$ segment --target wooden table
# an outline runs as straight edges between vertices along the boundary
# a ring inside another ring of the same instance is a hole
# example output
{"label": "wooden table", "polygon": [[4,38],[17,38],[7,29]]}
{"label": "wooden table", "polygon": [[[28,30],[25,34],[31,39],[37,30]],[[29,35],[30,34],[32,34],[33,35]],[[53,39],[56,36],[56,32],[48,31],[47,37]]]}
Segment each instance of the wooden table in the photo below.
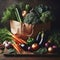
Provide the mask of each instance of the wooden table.
{"label": "wooden table", "polygon": [[3,55],[0,55],[0,60],[60,60],[60,56],[49,56],[51,57],[47,56],[49,57],[45,56],[34,56],[36,57],[32,56],[24,56],[26,57],[22,56],[18,57],[14,56],[9,57],[11,56],[7,57]]}

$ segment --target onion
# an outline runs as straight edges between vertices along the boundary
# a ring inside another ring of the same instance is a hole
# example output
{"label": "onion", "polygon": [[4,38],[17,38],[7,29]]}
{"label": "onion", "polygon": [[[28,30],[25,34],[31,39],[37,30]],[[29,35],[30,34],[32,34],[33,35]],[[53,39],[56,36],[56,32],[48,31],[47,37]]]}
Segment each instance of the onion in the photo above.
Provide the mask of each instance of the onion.
{"label": "onion", "polygon": [[33,43],[35,44],[32,44],[32,48],[33,50],[37,50],[39,47],[37,43]]}

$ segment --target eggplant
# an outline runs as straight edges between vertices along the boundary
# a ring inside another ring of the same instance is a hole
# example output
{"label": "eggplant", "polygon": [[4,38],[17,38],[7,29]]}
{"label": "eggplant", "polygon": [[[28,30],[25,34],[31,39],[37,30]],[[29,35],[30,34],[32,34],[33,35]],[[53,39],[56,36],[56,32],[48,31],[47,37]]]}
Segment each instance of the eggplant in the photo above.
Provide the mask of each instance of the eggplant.
{"label": "eggplant", "polygon": [[40,47],[44,40],[44,31],[41,32],[39,32],[36,38],[36,43],[40,44],[39,45]]}
{"label": "eggplant", "polygon": [[20,45],[23,50],[28,51],[28,45],[26,44],[22,44]]}
{"label": "eggplant", "polygon": [[41,38],[39,43],[40,47],[43,46],[44,48],[46,41],[47,43],[48,37],[50,34],[50,32],[48,31],[42,31],[41,34]]}
{"label": "eggplant", "polygon": [[39,32],[37,36],[35,41],[38,43],[40,42],[41,38],[41,32]]}
{"label": "eggplant", "polygon": [[39,44],[40,46],[43,42],[44,38],[44,32],[42,30],[41,37]]}

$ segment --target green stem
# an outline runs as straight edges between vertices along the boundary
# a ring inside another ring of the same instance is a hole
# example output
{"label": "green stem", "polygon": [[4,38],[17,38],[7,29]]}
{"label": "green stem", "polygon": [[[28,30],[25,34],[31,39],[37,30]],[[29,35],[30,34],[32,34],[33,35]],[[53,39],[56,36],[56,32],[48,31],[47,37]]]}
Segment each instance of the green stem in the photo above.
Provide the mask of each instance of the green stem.
{"label": "green stem", "polygon": [[21,17],[20,16],[17,8],[15,8],[15,13],[16,17],[19,22],[23,22],[21,20]]}

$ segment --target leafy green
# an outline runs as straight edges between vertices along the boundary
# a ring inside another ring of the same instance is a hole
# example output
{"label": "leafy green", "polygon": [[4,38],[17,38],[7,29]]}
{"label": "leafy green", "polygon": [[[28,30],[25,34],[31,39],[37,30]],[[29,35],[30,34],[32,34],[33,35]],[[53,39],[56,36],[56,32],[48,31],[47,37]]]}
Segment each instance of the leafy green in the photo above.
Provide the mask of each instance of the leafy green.
{"label": "leafy green", "polygon": [[3,13],[3,16],[1,22],[5,22],[10,19],[11,20],[12,19],[16,19],[15,16],[14,10],[15,6],[16,5],[11,5],[13,6],[10,6],[7,8],[6,9]]}
{"label": "leafy green", "polygon": [[30,45],[34,42],[34,39],[29,37],[27,40],[27,44]]}
{"label": "leafy green", "polygon": [[47,6],[42,4],[37,6],[34,8],[34,10],[39,18],[40,18],[40,22],[41,21],[44,23],[48,21],[52,20],[52,14],[50,8]]}
{"label": "leafy green", "polygon": [[10,34],[12,33],[8,32],[10,31],[5,28],[1,28],[3,29],[0,29],[0,43],[2,43],[6,40],[11,41],[12,39],[11,35]]}
{"label": "leafy green", "polygon": [[37,14],[38,15],[43,12],[43,7],[42,6],[44,5],[39,5],[34,8],[34,9]]}
{"label": "leafy green", "polygon": [[11,48],[9,49],[8,50],[8,54],[17,54],[15,50],[16,49]]}
{"label": "leafy green", "polygon": [[32,24],[36,24],[39,23],[40,20],[39,19],[33,12],[29,12],[31,13],[28,13],[24,19],[24,23]]}
{"label": "leafy green", "polygon": [[29,6],[31,5],[27,4],[25,6],[25,10],[28,11],[29,11],[31,7]]}
{"label": "leafy green", "polygon": [[[48,6],[41,4],[33,8],[31,8],[29,4],[25,4],[22,2],[18,4],[14,4],[10,6],[7,8],[6,9],[3,13],[3,16],[1,22],[6,22],[8,20],[14,20],[25,23],[32,24],[37,24],[41,22],[45,23],[46,22],[52,20],[52,16],[51,11]],[[24,18],[22,15],[22,11],[23,11],[26,10],[27,12],[26,16]]]}
{"label": "leafy green", "polygon": [[50,37],[52,41],[52,43],[53,43],[59,47],[60,47],[60,32],[52,32],[52,35]]}
{"label": "leafy green", "polygon": [[22,12],[21,9],[22,9],[21,6],[23,6],[18,4],[14,4],[12,5],[11,5],[8,7],[6,9],[3,13],[3,16],[1,22],[5,22],[4,23],[9,20],[15,20],[21,22],[22,18],[21,16],[20,18],[21,14],[20,12]]}
{"label": "leafy green", "polygon": [[37,12],[36,13],[40,14],[46,11],[49,11],[50,10],[48,6],[46,5],[41,4],[37,6],[33,9]]}
{"label": "leafy green", "polygon": [[47,52],[47,48],[43,47],[41,48],[40,48],[36,51],[34,51],[34,53],[39,54],[43,54]]}
{"label": "leafy green", "polygon": [[51,14],[51,12],[49,11],[45,11],[47,12],[43,12],[40,18],[41,21],[44,22],[45,22],[52,19]]}

